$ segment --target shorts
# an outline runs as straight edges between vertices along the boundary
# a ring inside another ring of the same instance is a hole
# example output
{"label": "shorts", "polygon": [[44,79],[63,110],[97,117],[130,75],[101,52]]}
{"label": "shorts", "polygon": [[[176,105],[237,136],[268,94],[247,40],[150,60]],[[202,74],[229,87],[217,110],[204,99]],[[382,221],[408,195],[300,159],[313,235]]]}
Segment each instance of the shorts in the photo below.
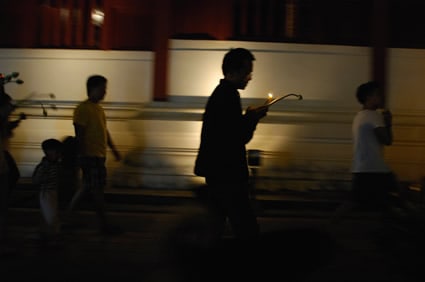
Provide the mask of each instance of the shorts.
{"label": "shorts", "polygon": [[106,167],[105,163],[107,158],[101,157],[81,157],[80,160],[80,166],[82,170],[82,176],[83,188],[88,190],[99,189],[103,189],[106,185]]}

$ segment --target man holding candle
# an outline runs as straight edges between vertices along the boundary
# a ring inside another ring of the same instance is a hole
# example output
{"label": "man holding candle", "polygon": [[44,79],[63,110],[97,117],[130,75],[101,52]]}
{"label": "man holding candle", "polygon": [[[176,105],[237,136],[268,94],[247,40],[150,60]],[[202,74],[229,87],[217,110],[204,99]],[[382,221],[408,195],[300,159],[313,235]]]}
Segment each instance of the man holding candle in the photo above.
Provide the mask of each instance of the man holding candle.
{"label": "man holding candle", "polygon": [[227,219],[230,223],[235,237],[245,242],[257,238],[259,231],[257,221],[250,204],[248,184],[249,172],[247,162],[245,145],[251,140],[259,120],[266,116],[268,110],[267,106],[253,107],[248,107],[244,114],[242,110],[239,89],[243,90],[252,78],[254,56],[250,51],[243,48],[235,48],[225,54],[222,64],[223,77],[211,95],[206,105],[203,120],[200,145],[195,165],[195,174],[205,177],[208,189],[208,205],[212,216],[214,238],[220,239]]}

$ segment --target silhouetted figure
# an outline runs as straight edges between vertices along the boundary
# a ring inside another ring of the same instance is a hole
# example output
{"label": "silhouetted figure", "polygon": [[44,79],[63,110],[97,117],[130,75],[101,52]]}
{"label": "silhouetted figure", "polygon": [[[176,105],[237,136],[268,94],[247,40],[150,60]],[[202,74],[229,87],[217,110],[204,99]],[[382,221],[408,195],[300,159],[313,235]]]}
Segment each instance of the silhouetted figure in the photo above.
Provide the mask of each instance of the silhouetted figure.
{"label": "silhouetted figure", "polygon": [[230,222],[234,235],[239,239],[248,240],[258,237],[259,229],[253,210],[250,205],[248,180],[249,174],[245,146],[252,138],[258,122],[267,112],[267,107],[248,107],[243,115],[241,104],[241,99],[238,90],[246,87],[252,76],[254,56],[250,51],[242,48],[235,48],[225,54],[222,65],[223,78],[208,99],[203,116],[203,121],[200,145],[195,165],[195,174],[206,178],[208,193],[208,204],[212,215],[212,223],[218,239],[222,237],[227,218]]}
{"label": "silhouetted figure", "polygon": [[354,149],[353,154],[352,169],[352,190],[349,199],[338,208],[331,222],[336,223],[349,212],[358,207],[362,207],[375,210],[388,211],[390,204],[390,192],[394,192],[398,191],[398,183],[394,174],[384,160],[383,150],[385,146],[391,145],[393,140],[392,125],[392,116],[390,110],[385,110],[381,112],[377,110],[381,105],[381,99],[379,91],[379,87],[376,82],[373,81],[362,84],[357,88],[356,97],[362,108],[355,116],[352,124],[353,144]]}
{"label": "silhouetted figure", "polygon": [[48,139],[43,141],[41,145],[44,155],[40,163],[36,167],[32,176],[32,180],[35,185],[39,186],[40,192],[39,199],[40,205],[40,209],[44,223],[42,234],[48,244],[55,244],[58,242],[58,238],[60,231],[60,224],[58,202],[58,196],[59,190],[63,187],[60,187],[60,181],[63,169],[61,160],[62,156],[63,145],[58,139]]}
{"label": "silhouetted figure", "polygon": [[78,146],[77,142],[76,137],[72,136],[66,136],[62,141],[63,146],[62,155],[62,163],[63,169],[61,175],[61,185],[62,189],[60,190],[58,195],[59,201],[59,208],[61,209],[68,206],[69,203],[75,193],[78,189],[79,185],[79,177],[78,154]]}
{"label": "silhouetted figure", "polygon": [[19,119],[10,122],[10,116],[15,109],[15,107],[12,103],[12,98],[4,92],[4,84],[0,76],[0,255],[8,252],[9,248],[5,242],[6,241],[7,215],[8,206],[11,192],[13,191],[20,177],[20,173],[16,163],[13,157],[8,150],[10,138],[13,136],[13,131],[19,124],[22,119],[25,119],[25,115],[21,114]]}
{"label": "silhouetted figure", "polygon": [[114,156],[118,162],[121,158],[113,143],[107,127],[106,119],[103,107],[99,103],[106,96],[107,80],[104,76],[94,75],[89,77],[86,84],[88,99],[80,103],[74,110],[73,121],[78,146],[79,158],[79,162],[82,172],[82,187],[75,194],[71,201],[69,210],[72,211],[83,195],[88,192],[92,194],[100,226],[100,231],[105,234],[114,234],[120,231],[118,227],[110,225],[107,221],[105,208],[104,191],[106,184],[106,160],[107,146],[111,149]]}
{"label": "silhouetted figure", "polygon": [[10,116],[15,109],[15,107],[12,103],[12,98],[7,94],[3,92],[2,97],[3,103],[5,103],[3,116],[1,117],[2,121],[2,133],[3,151],[5,159],[8,165],[8,169],[9,179],[8,184],[9,190],[9,194],[14,190],[18,181],[20,177],[20,172],[14,159],[12,155],[9,151],[9,141],[13,136],[13,132],[19,125],[21,121],[26,119],[26,115],[22,112],[17,120],[10,120]]}

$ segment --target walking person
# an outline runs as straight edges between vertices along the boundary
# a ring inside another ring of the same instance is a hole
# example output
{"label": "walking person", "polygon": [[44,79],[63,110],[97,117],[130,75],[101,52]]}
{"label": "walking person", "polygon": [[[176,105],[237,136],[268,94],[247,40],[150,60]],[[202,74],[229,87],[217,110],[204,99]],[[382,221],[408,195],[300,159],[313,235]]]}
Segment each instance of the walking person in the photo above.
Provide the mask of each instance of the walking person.
{"label": "walking person", "polygon": [[378,110],[382,103],[379,91],[380,89],[377,82],[371,81],[360,85],[357,89],[356,95],[358,102],[362,105],[362,109],[357,113],[353,120],[352,127],[353,142],[352,179],[352,190],[349,199],[338,208],[332,219],[332,223],[337,223],[348,213],[358,207],[365,207],[371,209],[378,209],[386,213],[390,207],[390,192],[395,192],[399,190],[397,181],[395,175],[385,161],[384,156],[384,147],[391,145],[393,141],[392,122],[392,115],[389,110],[379,111]]}
{"label": "walking person", "polygon": [[14,130],[19,126],[21,121],[26,119],[26,115],[24,113],[20,113],[19,118],[15,120],[10,120],[10,117],[16,108],[17,107],[13,104],[13,100],[11,96],[5,92],[5,85],[8,81],[3,74],[0,74],[0,102],[1,106],[0,115],[0,129],[1,131],[0,136],[2,144],[1,148],[5,162],[6,161],[8,168],[8,179],[7,186],[4,181],[5,187],[9,187],[8,188],[9,197],[11,193],[15,188],[17,183],[20,177],[20,172],[17,165],[15,160],[9,150],[9,146],[10,140],[13,136]]}
{"label": "walking person", "polygon": [[249,173],[246,155],[246,145],[252,138],[258,122],[266,115],[268,108],[264,106],[256,108],[249,106],[243,114],[239,90],[244,90],[252,77],[254,56],[249,50],[242,48],[236,48],[229,51],[225,54],[222,64],[222,72],[224,76],[209,98],[203,116],[203,120],[200,145],[195,165],[195,174],[205,177],[208,191],[208,204],[212,217],[213,237],[218,239],[222,237],[226,221],[228,219],[236,238],[241,241],[250,241],[257,238],[259,234],[259,229],[256,218],[251,206],[248,183]]}
{"label": "walking person", "polygon": [[60,228],[60,224],[58,204],[58,194],[60,187],[60,180],[63,168],[61,160],[63,143],[56,139],[47,139],[42,142],[42,148],[44,155],[42,159],[35,169],[32,176],[32,180],[34,184],[39,186],[40,190],[39,200],[40,202],[40,209],[44,222],[43,230],[42,234],[48,246],[57,244],[59,240]]}
{"label": "walking person", "polygon": [[7,215],[9,202],[12,192],[15,188],[20,177],[20,173],[16,163],[9,151],[9,143],[10,139],[13,135],[13,131],[19,124],[21,120],[26,118],[25,114],[21,114],[19,119],[12,121],[10,120],[10,116],[15,109],[15,107],[12,103],[12,98],[4,90],[4,86],[2,78],[0,73],[0,184],[0,255],[12,252],[11,247],[6,245],[7,229]]}
{"label": "walking person", "polygon": [[0,184],[1,182],[0,189],[0,256],[4,255],[11,251],[10,247],[8,245],[6,240],[7,234],[6,230],[7,228],[7,217],[10,188],[9,181],[10,183],[10,172],[9,163],[5,154],[8,132],[8,120],[9,116],[13,109],[12,105],[10,103],[10,97],[0,91]]}
{"label": "walking person", "polygon": [[111,149],[116,161],[121,159],[120,153],[117,151],[107,128],[106,118],[103,107],[99,104],[104,98],[106,94],[107,84],[107,80],[104,76],[98,75],[92,75],[87,80],[86,84],[88,99],[80,103],[74,110],[73,121],[79,154],[79,160],[82,173],[82,187],[74,194],[69,207],[70,213],[85,193],[90,192],[93,196],[96,211],[99,221],[99,227],[102,234],[115,234],[121,232],[118,226],[114,226],[109,223],[106,216],[106,210],[104,196],[104,189],[106,185],[106,175],[107,171],[105,161],[106,163],[107,146]]}

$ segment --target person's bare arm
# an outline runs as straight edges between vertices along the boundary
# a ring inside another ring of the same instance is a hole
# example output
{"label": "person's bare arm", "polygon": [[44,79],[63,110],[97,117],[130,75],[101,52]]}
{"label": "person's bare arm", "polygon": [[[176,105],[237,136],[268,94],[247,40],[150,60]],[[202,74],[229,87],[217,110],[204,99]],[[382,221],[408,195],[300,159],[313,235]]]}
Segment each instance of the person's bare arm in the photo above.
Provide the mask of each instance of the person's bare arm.
{"label": "person's bare arm", "polygon": [[116,161],[120,161],[121,160],[121,156],[119,152],[117,151],[115,146],[113,142],[110,134],[108,130],[107,132],[107,143],[110,149],[111,149]]}
{"label": "person's bare arm", "polygon": [[380,143],[386,145],[391,145],[393,141],[392,124],[392,116],[391,111],[387,110],[383,112],[383,114],[385,126],[375,128],[375,133]]}
{"label": "person's bare arm", "polygon": [[77,144],[78,148],[78,152],[80,155],[84,155],[85,151],[84,144],[83,139],[84,141],[85,131],[85,127],[79,124],[74,123],[74,127]]}

